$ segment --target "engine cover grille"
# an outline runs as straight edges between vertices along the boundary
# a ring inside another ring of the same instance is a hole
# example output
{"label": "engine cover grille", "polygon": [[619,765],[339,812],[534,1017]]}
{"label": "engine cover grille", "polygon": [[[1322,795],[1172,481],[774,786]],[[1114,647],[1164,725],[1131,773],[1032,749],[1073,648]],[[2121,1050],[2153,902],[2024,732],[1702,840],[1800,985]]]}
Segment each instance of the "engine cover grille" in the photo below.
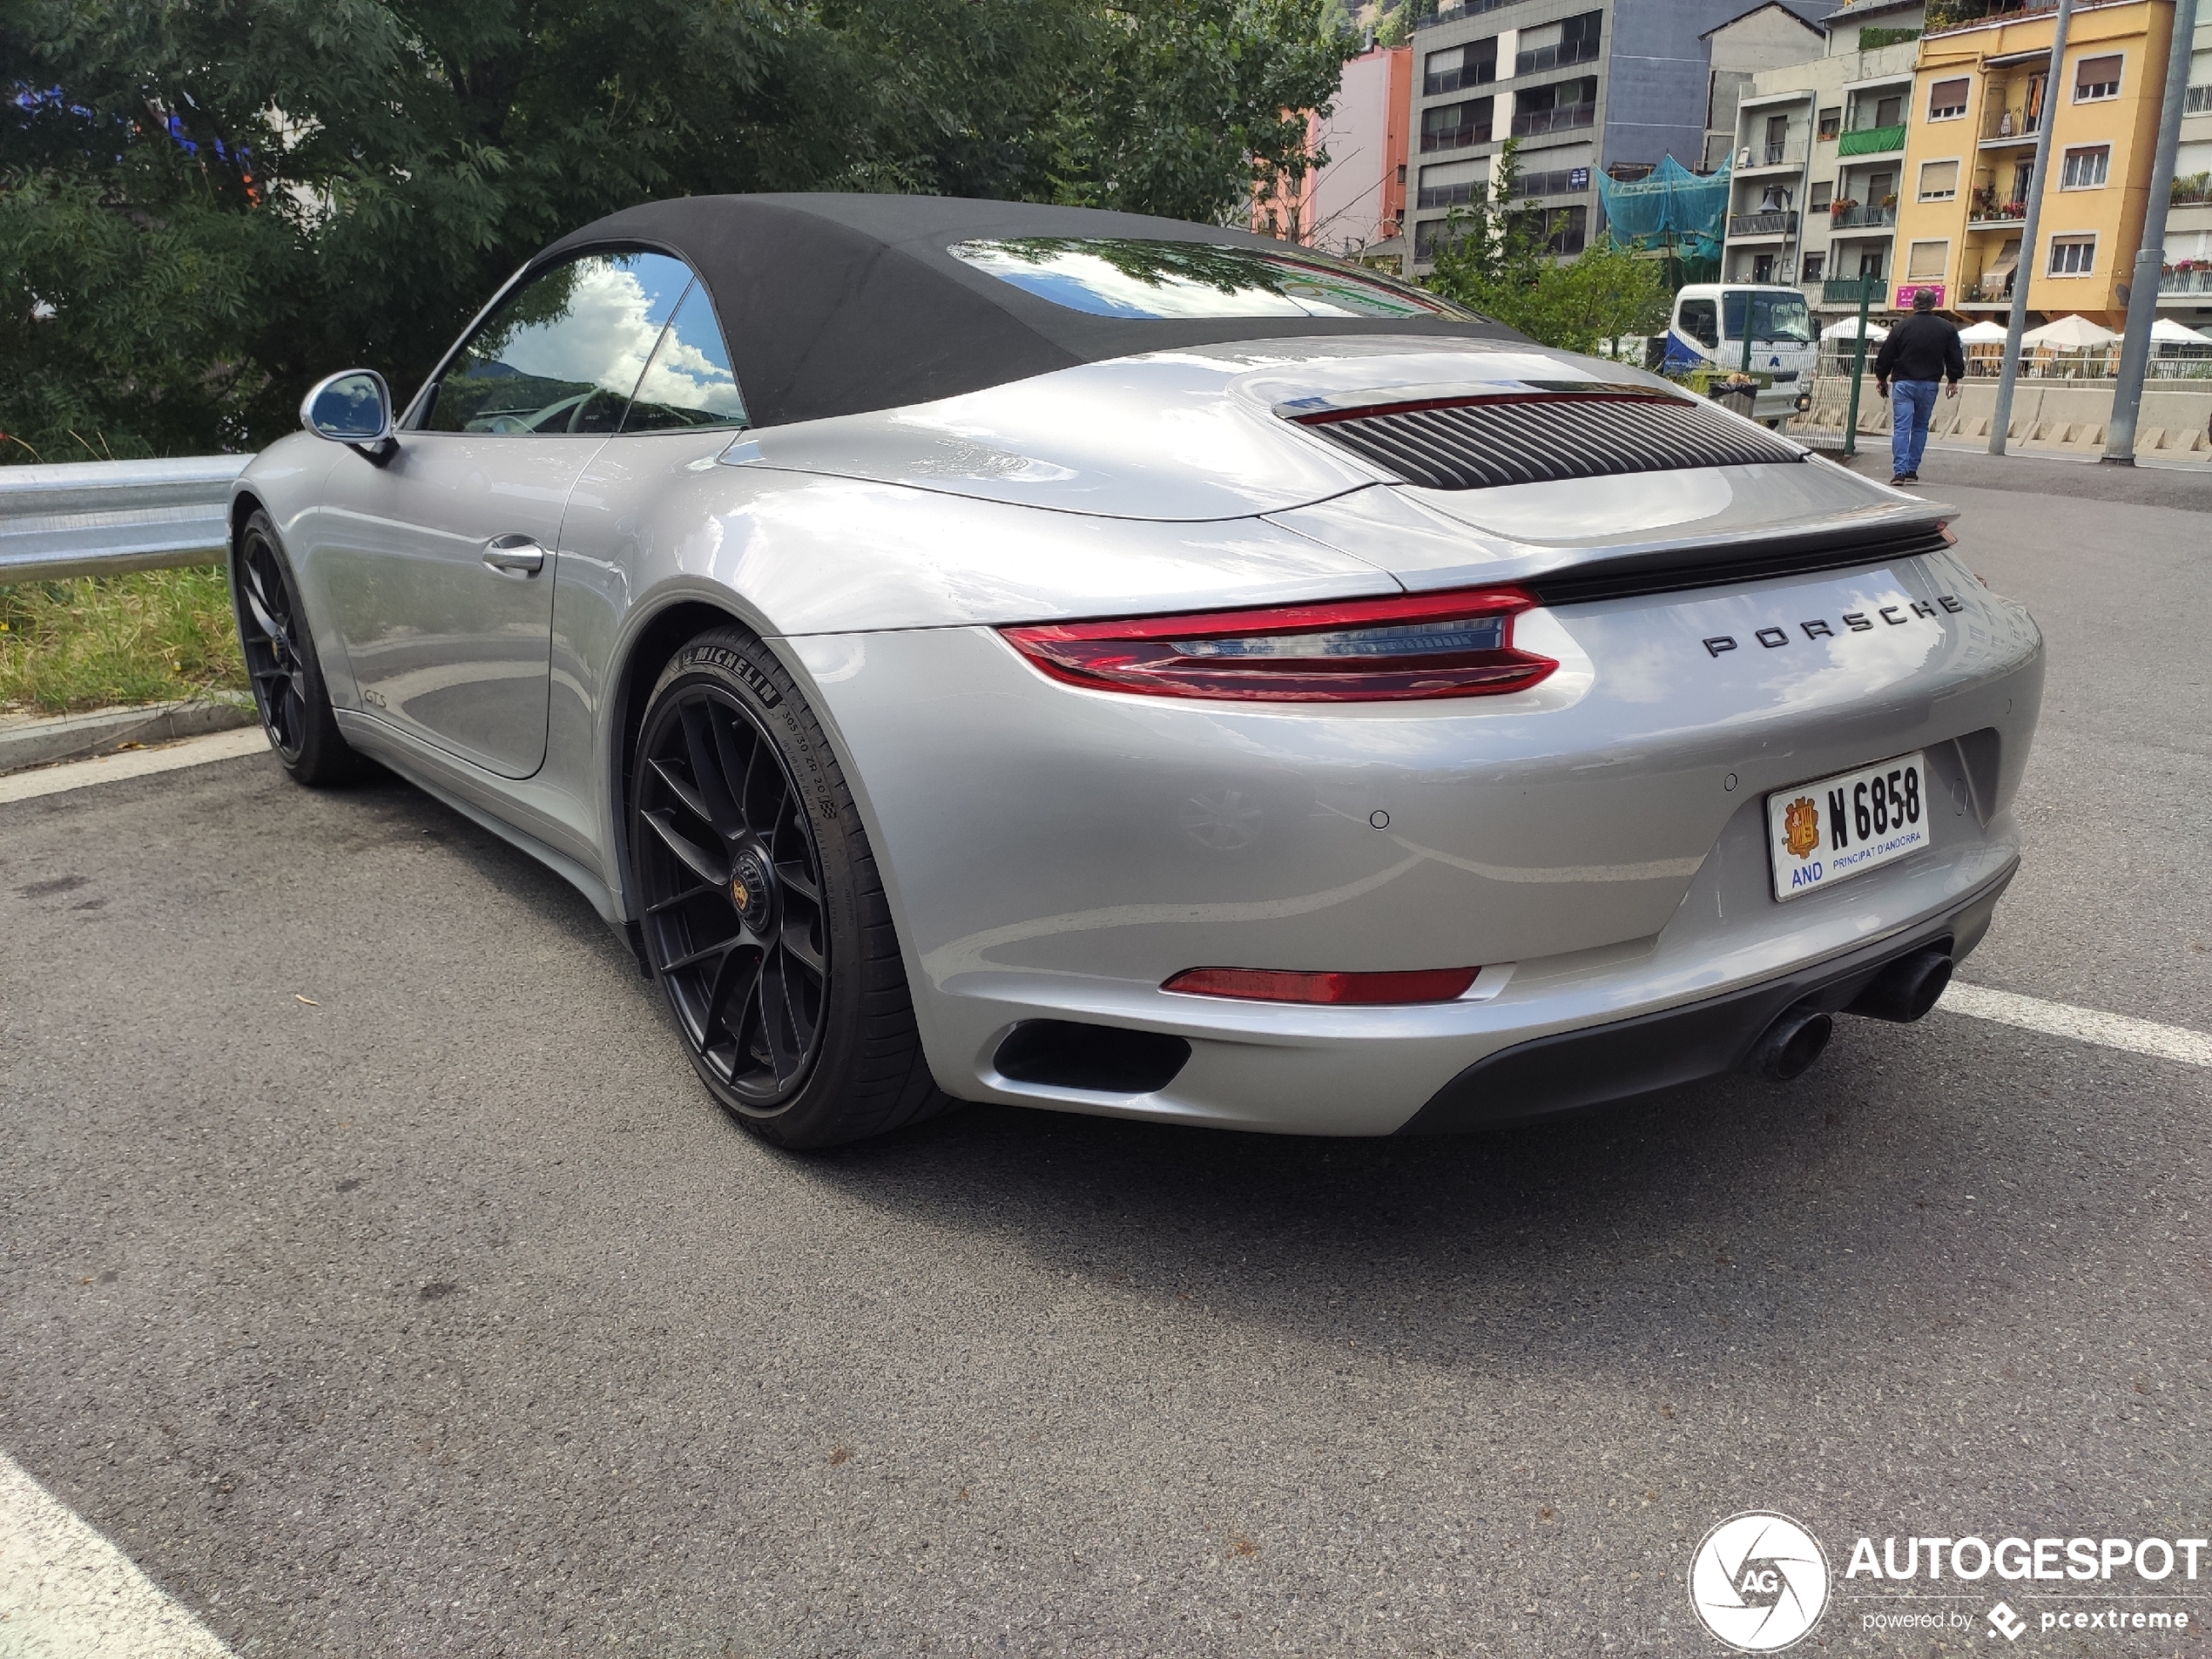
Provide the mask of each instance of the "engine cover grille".
{"label": "engine cover grille", "polygon": [[1804,461],[1809,452],[1703,401],[1658,394],[1610,392],[1601,395],[1542,393],[1480,396],[1297,415],[1291,418],[1413,484],[1443,489],[1465,489],[1662,470]]}

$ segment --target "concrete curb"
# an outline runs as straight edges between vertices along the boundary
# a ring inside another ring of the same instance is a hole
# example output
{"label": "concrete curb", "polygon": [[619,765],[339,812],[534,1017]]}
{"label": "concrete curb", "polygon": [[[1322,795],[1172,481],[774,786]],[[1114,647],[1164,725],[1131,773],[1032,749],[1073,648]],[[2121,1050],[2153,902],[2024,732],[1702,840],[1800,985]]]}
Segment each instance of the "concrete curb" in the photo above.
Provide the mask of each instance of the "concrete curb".
{"label": "concrete curb", "polygon": [[0,718],[0,775],[47,764],[111,752],[128,746],[159,744],[256,724],[258,714],[250,700],[218,692],[202,698],[131,707],[111,708],[76,715]]}

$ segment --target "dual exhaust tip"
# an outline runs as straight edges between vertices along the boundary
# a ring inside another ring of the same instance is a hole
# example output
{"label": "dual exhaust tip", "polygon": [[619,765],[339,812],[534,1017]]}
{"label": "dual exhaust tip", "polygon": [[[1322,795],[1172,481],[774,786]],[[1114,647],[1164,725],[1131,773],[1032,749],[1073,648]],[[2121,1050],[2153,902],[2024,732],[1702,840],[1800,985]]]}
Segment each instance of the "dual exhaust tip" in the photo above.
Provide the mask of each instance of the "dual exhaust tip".
{"label": "dual exhaust tip", "polygon": [[[1947,948],[1934,945],[1906,954],[1885,966],[1841,1011],[1904,1024],[1917,1021],[1934,1007],[1952,979],[1954,964]],[[1834,1031],[1834,1015],[1807,1003],[1799,1003],[1780,1014],[1753,1046],[1743,1068],[1778,1081],[1790,1081],[1804,1074],[1821,1055]]]}

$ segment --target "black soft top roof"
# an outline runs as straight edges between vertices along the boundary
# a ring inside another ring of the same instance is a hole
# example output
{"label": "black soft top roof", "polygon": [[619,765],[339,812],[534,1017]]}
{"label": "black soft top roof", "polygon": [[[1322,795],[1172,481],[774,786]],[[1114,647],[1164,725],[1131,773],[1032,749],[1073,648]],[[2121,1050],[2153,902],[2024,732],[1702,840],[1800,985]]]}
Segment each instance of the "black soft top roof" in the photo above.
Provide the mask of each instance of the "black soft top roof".
{"label": "black soft top roof", "polygon": [[1285,244],[1251,233],[1149,216],[1042,205],[905,195],[818,193],[692,197],[642,205],[602,219],[559,240],[532,262],[532,267],[593,247],[645,247],[680,255],[702,276],[714,301],[752,424],[765,426],[896,407],[965,393],[1071,366],[1147,351],[1240,340],[1344,334],[1410,334],[1515,341],[1522,337],[1499,324],[1441,319],[1264,317],[1150,320],[1089,314],[1052,302],[948,254],[949,245],[972,239],[1103,237],[1190,241],[1286,253]]}

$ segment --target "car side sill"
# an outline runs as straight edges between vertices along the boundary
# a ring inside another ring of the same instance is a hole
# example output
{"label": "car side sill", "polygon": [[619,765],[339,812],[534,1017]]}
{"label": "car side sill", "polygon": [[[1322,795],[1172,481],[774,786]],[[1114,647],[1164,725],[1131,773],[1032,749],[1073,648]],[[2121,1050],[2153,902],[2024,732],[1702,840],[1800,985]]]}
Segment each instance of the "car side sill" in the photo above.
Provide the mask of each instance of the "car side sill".
{"label": "car side sill", "polygon": [[1939,940],[1948,940],[1953,959],[1963,959],[1985,935],[1996,905],[2018,868],[2017,858],[2001,873],[1931,917],[1851,951],[1731,992],[1645,1015],[1560,1032],[1501,1049],[1458,1073],[1395,1132],[1400,1135],[1437,1135],[1501,1127],[1627,1100],[1727,1073],[1739,1067],[1758,1038],[1782,1011],[1804,1001],[1830,1013],[1843,1008],[1889,962]]}
{"label": "car side sill", "polygon": [[373,721],[348,718],[339,711],[340,724],[349,744],[365,752],[447,806],[547,867],[583,894],[600,916],[618,931],[624,931],[626,921],[615,897],[602,879],[583,864],[478,806],[441,781],[402,743],[384,734]]}

